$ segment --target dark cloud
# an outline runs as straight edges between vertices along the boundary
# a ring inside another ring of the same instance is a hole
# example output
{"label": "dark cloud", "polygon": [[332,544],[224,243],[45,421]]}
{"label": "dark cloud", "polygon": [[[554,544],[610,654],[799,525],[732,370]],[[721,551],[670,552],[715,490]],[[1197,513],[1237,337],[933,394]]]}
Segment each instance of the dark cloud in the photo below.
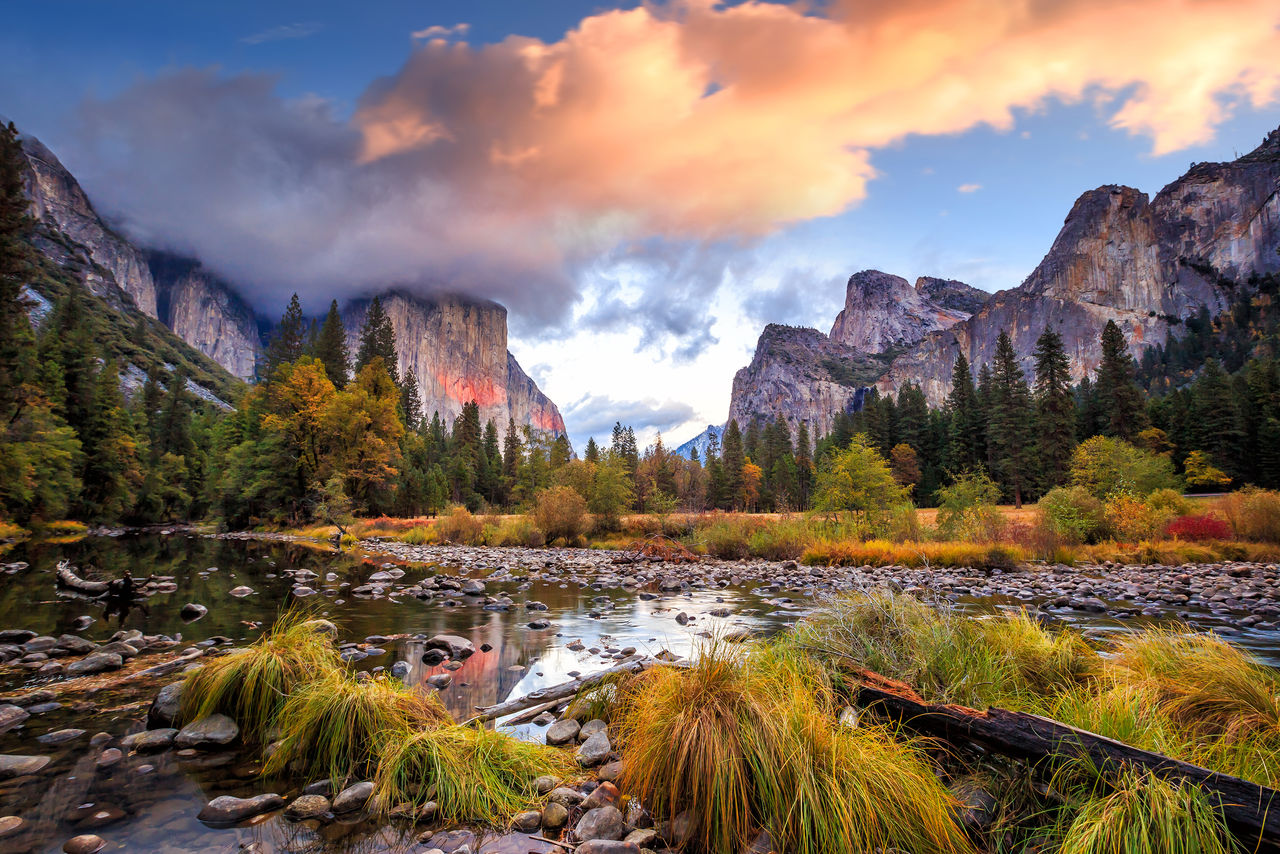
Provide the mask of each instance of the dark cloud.
{"label": "dark cloud", "polygon": [[813,270],[793,269],[783,274],[774,287],[751,291],[743,298],[743,309],[748,317],[761,323],[779,323],[798,326],[816,326],[826,332],[826,326],[842,306],[845,289],[845,277],[821,274]]}
{"label": "dark cloud", "polygon": [[648,430],[667,431],[696,417],[696,412],[689,404],[678,401],[658,401],[653,399],[635,400],[616,400],[608,395],[588,394],[566,407],[562,413],[571,434],[577,437],[594,436],[598,442],[608,445],[614,424],[619,422],[624,426],[631,426],[638,434]]}

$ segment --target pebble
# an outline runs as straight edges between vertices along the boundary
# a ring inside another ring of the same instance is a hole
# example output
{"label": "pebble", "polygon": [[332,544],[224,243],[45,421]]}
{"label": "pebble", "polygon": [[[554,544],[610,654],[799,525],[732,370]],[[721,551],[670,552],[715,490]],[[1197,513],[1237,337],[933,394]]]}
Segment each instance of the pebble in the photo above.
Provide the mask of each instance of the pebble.
{"label": "pebble", "polygon": [[63,844],[62,850],[67,854],[95,854],[100,851],[106,846],[106,842],[101,837],[91,834],[75,836]]}

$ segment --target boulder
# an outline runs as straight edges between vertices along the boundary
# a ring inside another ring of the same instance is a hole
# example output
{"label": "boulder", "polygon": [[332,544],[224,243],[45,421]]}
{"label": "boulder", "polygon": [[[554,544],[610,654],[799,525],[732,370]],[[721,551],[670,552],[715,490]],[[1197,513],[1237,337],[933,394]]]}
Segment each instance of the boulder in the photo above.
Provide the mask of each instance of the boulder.
{"label": "boulder", "polygon": [[76,677],[120,669],[123,665],[123,657],[116,653],[99,651],[90,654],[78,661],[73,662],[66,667],[65,671],[66,677]]}
{"label": "boulder", "polygon": [[614,806],[605,806],[587,811],[579,820],[574,829],[575,837],[582,842],[587,842],[593,840],[620,840],[626,831],[625,823],[622,813]]}
{"label": "boulder", "polygon": [[555,746],[567,744],[576,741],[581,727],[577,720],[570,719],[558,721],[550,726],[546,733],[546,744]]}
{"label": "boulder", "polygon": [[97,649],[97,644],[73,634],[63,634],[58,639],[57,648],[63,650],[72,655],[85,655]]}
{"label": "boulder", "polygon": [[168,684],[162,687],[148,710],[147,725],[150,729],[168,727],[172,725],[181,707],[185,683],[185,679]]}
{"label": "boulder", "polygon": [[607,761],[612,756],[613,750],[609,738],[605,732],[597,732],[586,740],[577,750],[575,758],[580,766],[588,768],[600,765]]}
{"label": "boulder", "polygon": [[238,738],[240,730],[238,725],[230,718],[221,714],[214,714],[200,720],[193,722],[182,728],[175,738],[175,744],[180,748],[212,749],[230,744]]}
{"label": "boulder", "polygon": [[91,834],[83,834],[72,838],[65,842],[62,849],[65,854],[95,854],[105,848],[106,842],[101,837]]}
{"label": "boulder", "polygon": [[454,635],[441,634],[433,637],[425,642],[425,649],[430,650],[435,649],[443,651],[452,659],[465,659],[475,653],[475,648],[470,640]]}
{"label": "boulder", "polygon": [[364,808],[374,793],[374,783],[367,781],[363,781],[348,787],[336,796],[332,803],[333,812],[338,813],[352,812]]}
{"label": "boulder", "polygon": [[541,812],[535,810],[518,813],[512,820],[511,827],[515,831],[523,833],[532,833],[538,830],[542,825],[542,816]]}
{"label": "boulder", "polygon": [[318,794],[303,794],[290,803],[284,812],[285,817],[295,821],[321,817],[330,811],[331,807],[330,801],[325,796]]}
{"label": "boulder", "polygon": [[541,814],[541,823],[544,828],[552,830],[557,830],[565,826],[567,822],[569,814],[567,808],[559,803],[551,802],[544,807]]}
{"label": "boulder", "polygon": [[200,821],[212,825],[229,825],[260,814],[278,809],[284,805],[284,799],[278,794],[270,793],[248,798],[239,798],[231,796],[219,796],[208,803],[197,816]]}
{"label": "boulder", "polygon": [[204,617],[208,612],[207,607],[197,603],[186,603],[180,610],[179,615],[182,620],[189,623],[196,621]]}

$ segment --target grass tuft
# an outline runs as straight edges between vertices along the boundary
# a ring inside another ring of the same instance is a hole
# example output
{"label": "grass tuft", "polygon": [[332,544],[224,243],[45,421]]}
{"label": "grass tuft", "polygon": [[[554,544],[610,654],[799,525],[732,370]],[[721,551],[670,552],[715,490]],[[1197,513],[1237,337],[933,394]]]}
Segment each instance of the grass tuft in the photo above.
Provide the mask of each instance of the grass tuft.
{"label": "grass tuft", "polygon": [[1186,783],[1175,783],[1148,775],[1129,772],[1121,776],[1110,793],[1090,800],[1083,806],[1066,832],[1060,851],[1064,854],[1225,854],[1235,849],[1219,816],[1196,787]]}

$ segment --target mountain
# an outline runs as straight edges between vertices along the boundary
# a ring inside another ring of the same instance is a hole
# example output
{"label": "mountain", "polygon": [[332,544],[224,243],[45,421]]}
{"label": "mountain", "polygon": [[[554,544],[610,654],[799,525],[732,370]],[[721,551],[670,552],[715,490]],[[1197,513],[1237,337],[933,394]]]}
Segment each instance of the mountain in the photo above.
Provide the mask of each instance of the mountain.
{"label": "mountain", "polygon": [[[27,189],[39,226],[36,241],[49,265],[66,281],[74,280],[104,302],[113,317],[107,323],[126,343],[133,321],[122,327],[120,318],[143,314],[164,339],[165,363],[187,362],[209,392],[228,399],[235,394],[235,379],[253,380],[258,360],[265,350],[261,324],[238,286],[222,279],[196,259],[137,247],[104,221],[76,179],[50,150],[33,137],[24,136],[21,143],[28,162]],[[507,313],[501,305],[451,296],[419,297],[391,289],[381,296],[395,328],[402,375],[411,366],[418,377],[425,414],[437,411],[451,420],[471,398],[479,402],[482,419],[493,418],[504,436],[509,418],[540,431],[562,434],[566,428],[558,410],[507,350]],[[353,352],[368,300],[349,301],[342,313]],[[62,292],[56,287],[32,287],[44,301],[55,301]],[[133,358],[132,363],[145,370],[148,358]],[[182,342],[186,355],[176,356],[173,349]]]}
{"label": "mountain", "polygon": [[992,359],[999,331],[1008,329],[1025,371],[1032,374],[1035,341],[1046,328],[1055,328],[1063,337],[1076,380],[1095,370],[1100,360],[1099,334],[1108,320],[1114,320],[1124,332],[1135,354],[1178,333],[1181,321],[1206,308],[1215,315],[1227,308],[1234,290],[1249,287],[1249,277],[1280,271],[1280,128],[1269,135],[1258,149],[1230,163],[1199,163],[1152,198],[1133,188],[1110,184],[1085,193],[1074,204],[1046,257],[1019,287],[998,293],[970,319],[930,335],[895,360],[878,385],[892,391],[907,382],[920,383],[930,404],[940,405],[949,390],[952,364],[960,351],[976,366]]}
{"label": "mountain", "polygon": [[691,460],[695,449],[700,460],[705,460],[707,456],[707,450],[713,438],[717,444],[721,445],[725,425],[708,425],[704,430],[689,440],[678,446],[674,451],[674,455]]}
{"label": "mountain", "polygon": [[[482,424],[492,417],[501,436],[505,436],[509,418],[516,424],[559,435],[567,432],[558,408],[525,373],[507,349],[507,310],[496,303],[449,295],[422,297],[394,290],[379,297],[395,332],[399,373],[403,378],[411,368],[417,379],[426,418],[436,411],[450,424],[460,413],[464,404],[474,399],[479,406]],[[357,353],[359,345],[359,332],[365,320],[369,299],[350,302],[341,312],[351,354]]]}
{"label": "mountain", "polygon": [[[743,423],[782,414],[794,426],[803,420],[824,430],[835,413],[860,406],[860,385],[874,385],[891,394],[908,382],[920,384],[931,406],[945,403],[954,362],[961,351],[975,367],[992,360],[1000,331],[1008,331],[1028,377],[1033,376],[1035,341],[1047,327],[1061,333],[1076,380],[1092,372],[1100,362],[1100,334],[1109,319],[1122,328],[1135,354],[1179,335],[1183,321],[1204,309],[1218,315],[1259,276],[1280,271],[1280,132],[1277,128],[1254,151],[1229,163],[1199,163],[1152,198],[1130,186],[1106,185],[1079,196],[1046,256],[1020,286],[990,295],[951,280],[920,278],[912,288],[904,279],[872,270],[855,274],[848,282],[845,305],[827,337],[816,331],[766,326],[751,364],[735,376],[729,416]],[[847,372],[825,370],[841,361],[852,368]]]}

